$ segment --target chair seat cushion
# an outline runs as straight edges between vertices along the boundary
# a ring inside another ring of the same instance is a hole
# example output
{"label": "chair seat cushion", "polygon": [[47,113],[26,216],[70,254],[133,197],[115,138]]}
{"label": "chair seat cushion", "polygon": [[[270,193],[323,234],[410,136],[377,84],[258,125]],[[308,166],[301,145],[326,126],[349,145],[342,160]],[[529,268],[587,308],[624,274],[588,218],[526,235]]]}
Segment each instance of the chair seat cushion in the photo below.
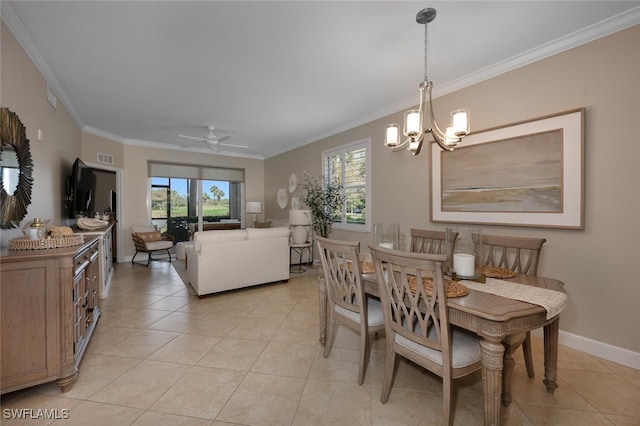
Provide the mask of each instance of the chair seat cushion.
{"label": "chair seat cushion", "polygon": [[[374,298],[368,297],[367,300],[368,324],[370,326],[384,325],[384,319],[383,315],[382,308],[380,301]],[[338,305],[335,305],[335,311],[341,315],[359,323],[360,321],[360,315],[357,313],[346,309]]]}
{"label": "chair seat cushion", "polygon": [[172,248],[173,244],[171,241],[166,241],[162,240],[160,241],[154,241],[145,243],[145,246],[148,251],[161,250],[169,249]]}
{"label": "chair seat cushion", "polygon": [[[480,360],[481,356],[480,337],[467,332],[452,326],[451,328],[452,342],[452,368],[459,368],[468,366]],[[395,342],[400,345],[427,358],[442,366],[442,352],[426,347],[408,339],[400,334],[395,333]],[[429,337],[435,338],[435,330],[432,326]]]}

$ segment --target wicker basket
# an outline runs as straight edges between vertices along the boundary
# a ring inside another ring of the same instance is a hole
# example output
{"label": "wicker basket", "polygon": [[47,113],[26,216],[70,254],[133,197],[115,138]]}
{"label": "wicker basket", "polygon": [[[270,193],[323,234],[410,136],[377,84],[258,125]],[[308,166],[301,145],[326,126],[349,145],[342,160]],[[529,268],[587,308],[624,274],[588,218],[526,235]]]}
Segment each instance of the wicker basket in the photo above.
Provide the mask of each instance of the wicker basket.
{"label": "wicker basket", "polygon": [[14,238],[9,241],[8,250],[32,250],[51,249],[68,247],[80,245],[84,242],[84,237],[81,235],[64,235],[66,236],[45,239],[41,240],[33,240],[25,238]]}

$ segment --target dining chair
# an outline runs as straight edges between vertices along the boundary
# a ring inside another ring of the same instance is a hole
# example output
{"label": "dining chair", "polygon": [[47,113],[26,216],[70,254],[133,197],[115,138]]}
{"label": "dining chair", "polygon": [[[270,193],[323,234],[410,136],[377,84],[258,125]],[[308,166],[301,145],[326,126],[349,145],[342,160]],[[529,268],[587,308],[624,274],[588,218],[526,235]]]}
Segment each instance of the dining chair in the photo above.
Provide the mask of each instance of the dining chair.
{"label": "dining chair", "polygon": [[[380,401],[384,404],[388,401],[396,367],[397,354],[421,366],[442,378],[443,382],[443,424],[452,424],[451,405],[453,380],[471,373],[481,368],[481,356],[480,337],[459,328],[450,326],[448,314],[447,297],[444,291],[444,278],[442,268],[448,256],[441,254],[427,254],[396,251],[369,244],[375,268],[384,317],[386,340],[386,356],[383,383]],[[423,277],[431,283],[429,291],[423,283]]]}
{"label": "dining chair", "polygon": [[[421,229],[411,228],[410,231],[411,238],[410,247],[410,251],[413,252],[431,254],[446,254],[447,252],[446,241],[447,243],[447,231],[440,231]],[[454,242],[458,235],[457,231],[452,233],[452,243]]]}
{"label": "dining chair", "polygon": [[326,359],[329,355],[335,340],[337,325],[344,325],[360,333],[360,354],[358,380],[358,384],[363,384],[369,359],[370,347],[370,339],[369,334],[384,330],[384,322],[380,302],[374,298],[365,295],[362,283],[362,271],[359,259],[360,242],[333,240],[316,236],[316,243],[321,261],[328,298],[328,317],[327,338],[323,355]]}
{"label": "dining chair", "polygon": [[[541,251],[546,239],[539,238],[514,237],[480,234],[474,236],[478,258],[477,263],[481,265],[494,266],[510,270],[519,274],[530,275],[537,275]],[[503,402],[506,407],[511,402],[510,391],[510,384],[514,363],[512,355],[518,347],[522,345],[527,374],[531,379],[535,376],[532,353],[530,332],[508,336],[503,342],[505,349],[503,379]]]}

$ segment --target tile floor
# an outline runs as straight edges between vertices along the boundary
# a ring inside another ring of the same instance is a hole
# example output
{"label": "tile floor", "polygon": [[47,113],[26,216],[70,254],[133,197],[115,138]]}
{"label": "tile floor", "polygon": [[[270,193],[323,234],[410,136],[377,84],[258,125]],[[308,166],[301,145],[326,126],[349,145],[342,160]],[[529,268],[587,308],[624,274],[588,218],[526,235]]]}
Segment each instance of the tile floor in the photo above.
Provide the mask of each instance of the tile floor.
{"label": "tile floor", "polygon": [[[2,424],[121,425],[381,425],[437,425],[441,423],[441,384],[439,379],[406,362],[400,362],[389,402],[383,406],[379,401],[384,360],[384,336],[373,343],[370,367],[363,386],[357,386],[358,336],[341,328],[330,356],[325,359],[318,341],[318,300],[315,277],[292,278],[289,282],[251,288],[200,299],[190,294],[171,265],[165,262],[153,262],[151,268],[117,264],[109,298],[101,302],[102,316],[81,365],[78,381],[70,391],[62,394],[54,383],[47,384],[1,396]],[[516,355],[516,366],[513,384],[513,403],[502,411],[502,425],[640,425],[640,372],[562,346],[559,355],[559,387],[554,394],[547,394],[541,382],[543,372],[541,339],[534,339],[536,379],[526,377],[520,350]],[[481,374],[477,373],[455,381],[454,395],[455,425],[481,425],[483,420]],[[10,418],[11,409],[47,409],[68,419],[48,420],[44,418],[25,420]]]}

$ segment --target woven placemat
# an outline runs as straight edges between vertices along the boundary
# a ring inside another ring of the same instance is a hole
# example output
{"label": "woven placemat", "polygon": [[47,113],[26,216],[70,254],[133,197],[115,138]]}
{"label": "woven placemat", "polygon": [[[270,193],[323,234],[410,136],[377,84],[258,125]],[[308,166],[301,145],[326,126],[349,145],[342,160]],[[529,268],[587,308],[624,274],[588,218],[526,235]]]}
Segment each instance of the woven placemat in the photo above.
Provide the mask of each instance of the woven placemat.
{"label": "woven placemat", "polygon": [[[459,297],[466,296],[470,290],[464,285],[458,282],[445,278],[445,293],[447,297]],[[424,287],[428,296],[431,296],[433,292],[433,279],[430,277],[423,277],[422,279]],[[409,286],[412,292],[417,292],[417,277],[411,276],[408,280]]]}
{"label": "woven placemat", "polygon": [[476,272],[483,274],[485,277],[496,278],[509,278],[516,277],[517,273],[508,269],[498,267],[494,266],[482,265],[476,265]]}
{"label": "woven placemat", "polygon": [[83,243],[84,239],[82,235],[64,235],[66,236],[39,240],[35,240],[24,238],[16,238],[9,240],[8,250],[34,250],[51,249],[69,247],[79,245]]}

